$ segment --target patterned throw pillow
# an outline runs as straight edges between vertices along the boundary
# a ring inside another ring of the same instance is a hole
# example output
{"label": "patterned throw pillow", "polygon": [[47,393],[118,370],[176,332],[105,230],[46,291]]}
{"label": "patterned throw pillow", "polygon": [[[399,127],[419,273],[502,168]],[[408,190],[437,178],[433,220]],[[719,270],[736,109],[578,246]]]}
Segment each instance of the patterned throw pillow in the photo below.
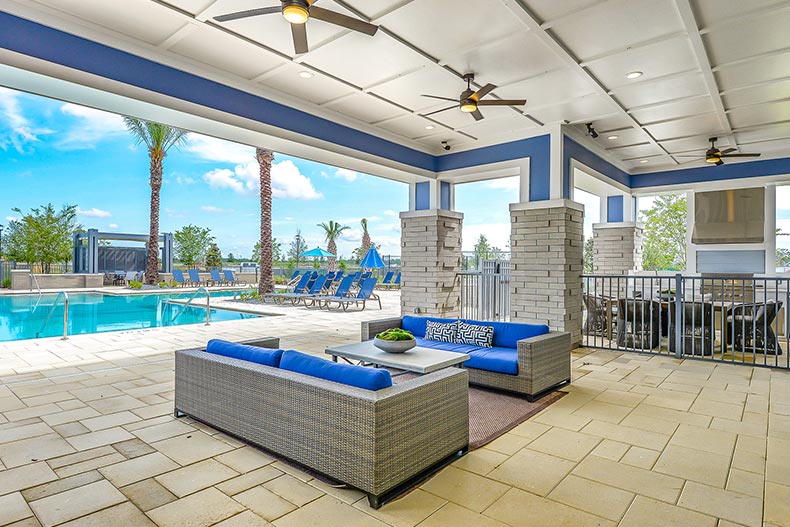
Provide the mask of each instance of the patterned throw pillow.
{"label": "patterned throw pillow", "polygon": [[488,348],[492,347],[494,328],[491,326],[468,324],[460,320],[457,325],[457,335],[456,342],[458,343],[471,345]]}
{"label": "patterned throw pillow", "polygon": [[429,340],[452,343],[456,341],[458,322],[443,323],[432,321],[427,321],[426,326],[425,339]]}

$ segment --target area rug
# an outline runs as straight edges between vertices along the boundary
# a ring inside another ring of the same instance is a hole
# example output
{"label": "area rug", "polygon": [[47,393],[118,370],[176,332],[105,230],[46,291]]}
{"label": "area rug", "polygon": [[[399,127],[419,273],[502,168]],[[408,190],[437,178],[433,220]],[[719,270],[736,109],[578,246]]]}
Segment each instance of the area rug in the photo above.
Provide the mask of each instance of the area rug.
{"label": "area rug", "polygon": [[514,428],[564,396],[567,392],[557,391],[551,392],[532,402],[523,397],[488,389],[470,386],[469,392],[470,412],[470,439],[469,446],[470,450],[480,448]]}

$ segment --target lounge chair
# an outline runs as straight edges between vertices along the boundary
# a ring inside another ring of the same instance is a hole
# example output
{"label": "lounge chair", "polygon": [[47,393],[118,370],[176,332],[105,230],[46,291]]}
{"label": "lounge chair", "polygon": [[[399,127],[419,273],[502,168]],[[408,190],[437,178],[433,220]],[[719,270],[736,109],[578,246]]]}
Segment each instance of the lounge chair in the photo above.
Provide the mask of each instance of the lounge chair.
{"label": "lounge chair", "polygon": [[361,310],[365,309],[367,300],[374,300],[378,302],[380,310],[382,309],[380,297],[373,292],[378,279],[372,277],[364,280],[360,289],[356,296],[327,300],[323,303],[327,309],[330,309],[332,304],[337,303],[338,309],[342,307],[345,312],[352,303],[358,308],[361,303],[362,307]]}
{"label": "lounge chair", "polygon": [[222,285],[226,282],[225,281],[217,269],[213,269],[209,271],[211,279],[211,285]]}
{"label": "lounge chair", "polygon": [[[325,303],[329,301],[338,299],[341,300],[348,297],[353,281],[353,276],[349,275],[342,279],[334,294],[316,296],[305,300],[305,306],[308,307],[316,305],[320,308],[323,308]],[[306,300],[311,300],[311,303],[308,305]]]}
{"label": "lounge chair", "polygon": [[231,270],[223,270],[223,275],[227,284],[232,286],[241,285],[247,285],[247,282],[237,280]]}
{"label": "lounge chair", "polygon": [[141,281],[139,278],[139,273],[134,271],[127,271],[125,275],[125,281],[128,285],[133,281]]}
{"label": "lounge chair", "polygon": [[197,285],[198,287],[205,283],[207,286],[209,281],[203,281],[200,277],[198,271],[194,269],[190,269],[188,272],[189,279],[191,284]]}
{"label": "lounge chair", "polygon": [[388,288],[391,284],[394,276],[394,272],[392,271],[388,271],[385,275],[381,283],[376,286],[380,288],[384,289]]}
{"label": "lounge chair", "polygon": [[783,303],[779,301],[769,300],[762,303],[736,305],[728,309],[726,315],[725,338],[728,345],[732,345],[734,336],[734,350],[743,353],[763,353],[771,355],[781,355],[783,351],[776,336],[773,328],[777,314],[781,310]]}
{"label": "lounge chair", "polygon": [[291,301],[292,305],[297,305],[304,299],[308,299],[312,297],[320,295],[327,277],[324,275],[322,276],[318,276],[307,292],[297,293],[299,292],[273,294],[269,296],[275,300],[275,302],[282,303],[287,300]]}
{"label": "lounge chair", "polygon": [[401,276],[401,272],[398,272],[394,279],[388,284],[382,284],[384,289],[398,289],[400,288]]}
{"label": "lounge chair", "polygon": [[188,284],[181,270],[175,270],[175,268],[172,272],[173,278],[174,281],[178,283],[178,285],[182,287]]}

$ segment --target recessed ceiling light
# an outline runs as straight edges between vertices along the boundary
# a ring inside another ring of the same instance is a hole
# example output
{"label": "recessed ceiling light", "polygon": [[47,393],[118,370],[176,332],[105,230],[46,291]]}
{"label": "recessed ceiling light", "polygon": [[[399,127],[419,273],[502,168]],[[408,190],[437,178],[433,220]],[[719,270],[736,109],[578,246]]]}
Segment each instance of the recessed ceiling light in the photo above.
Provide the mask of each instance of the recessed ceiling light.
{"label": "recessed ceiling light", "polygon": [[314,75],[312,72],[308,71],[301,71],[300,73],[299,71],[299,76],[304,79],[309,79],[314,77]]}
{"label": "recessed ceiling light", "polygon": [[642,165],[643,164],[648,163],[650,161],[647,159],[643,159],[639,161]]}
{"label": "recessed ceiling light", "polygon": [[435,127],[432,125],[426,125],[425,128],[427,130],[433,130]]}
{"label": "recessed ceiling light", "polygon": [[625,77],[628,79],[635,79],[640,77],[644,74],[643,73],[642,71],[633,71],[626,73]]}
{"label": "recessed ceiling light", "polygon": [[611,135],[606,138],[610,140],[615,140],[619,138],[619,136],[617,135]]}

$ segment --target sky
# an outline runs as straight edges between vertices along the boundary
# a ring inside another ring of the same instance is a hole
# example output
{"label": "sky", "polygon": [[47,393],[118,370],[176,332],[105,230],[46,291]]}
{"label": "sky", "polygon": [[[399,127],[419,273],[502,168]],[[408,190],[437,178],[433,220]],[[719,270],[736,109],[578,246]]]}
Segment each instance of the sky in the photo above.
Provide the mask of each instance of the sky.
{"label": "sky", "polygon": [[[129,233],[148,233],[150,192],[146,148],[136,145],[123,125],[121,116],[0,87],[0,225],[17,218],[14,207],[25,211],[51,202],[56,206],[77,205],[79,222],[86,228]],[[361,243],[360,218],[367,218],[372,241],[381,245],[381,254],[400,254],[400,226],[398,212],[408,209],[408,185],[276,153],[273,169],[273,233],[285,250],[299,228],[309,247],[326,246],[318,223],[333,220],[350,227],[337,243],[340,256],[349,256]],[[223,254],[249,257],[259,232],[258,167],[252,147],[191,133],[184,148],[169,151],[164,163],[164,181],[161,194],[160,231],[170,233],[189,223],[210,228]],[[484,233],[503,249],[510,233],[508,203],[518,200],[517,182],[510,179],[460,186],[458,194],[465,213],[464,250],[472,250],[479,233]]]}

